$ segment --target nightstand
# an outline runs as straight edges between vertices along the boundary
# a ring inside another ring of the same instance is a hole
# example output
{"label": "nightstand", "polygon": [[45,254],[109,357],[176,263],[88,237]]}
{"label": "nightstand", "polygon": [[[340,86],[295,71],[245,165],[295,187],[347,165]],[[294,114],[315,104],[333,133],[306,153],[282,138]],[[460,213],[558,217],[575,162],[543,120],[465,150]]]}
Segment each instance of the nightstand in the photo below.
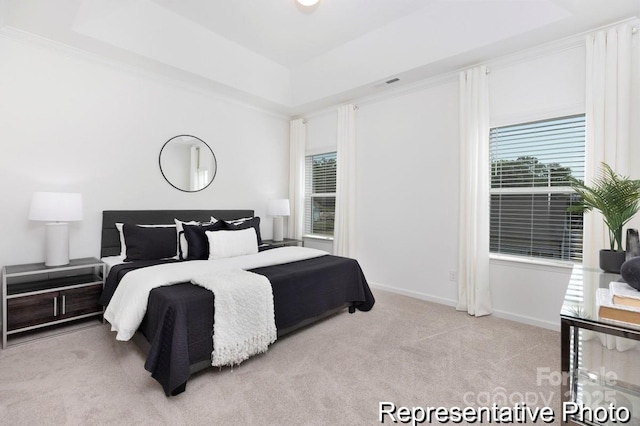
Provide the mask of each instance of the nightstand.
{"label": "nightstand", "polygon": [[283,241],[276,242],[272,240],[263,240],[262,242],[263,244],[259,246],[259,251],[280,247],[291,246],[303,246],[304,244],[303,240],[284,238]]}
{"label": "nightstand", "polygon": [[104,284],[105,264],[96,258],[72,259],[68,265],[48,267],[41,263],[4,266],[2,272],[2,349],[8,346],[8,338],[21,333],[85,318],[102,316],[103,308],[98,302]]}

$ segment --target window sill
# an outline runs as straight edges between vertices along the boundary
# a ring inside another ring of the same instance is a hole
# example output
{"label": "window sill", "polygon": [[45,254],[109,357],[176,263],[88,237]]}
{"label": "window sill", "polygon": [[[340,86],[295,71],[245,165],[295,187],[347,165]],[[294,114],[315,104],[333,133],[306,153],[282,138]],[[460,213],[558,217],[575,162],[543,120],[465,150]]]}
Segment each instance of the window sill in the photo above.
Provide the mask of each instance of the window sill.
{"label": "window sill", "polygon": [[517,266],[549,269],[547,268],[572,269],[576,263],[569,261],[565,261],[546,259],[530,258],[518,256],[512,256],[492,253],[489,255],[490,263],[496,264],[500,264],[508,266]]}
{"label": "window sill", "polygon": [[333,241],[335,237],[331,236],[318,235],[310,234],[306,234],[301,237],[304,239],[310,239],[328,241]]}

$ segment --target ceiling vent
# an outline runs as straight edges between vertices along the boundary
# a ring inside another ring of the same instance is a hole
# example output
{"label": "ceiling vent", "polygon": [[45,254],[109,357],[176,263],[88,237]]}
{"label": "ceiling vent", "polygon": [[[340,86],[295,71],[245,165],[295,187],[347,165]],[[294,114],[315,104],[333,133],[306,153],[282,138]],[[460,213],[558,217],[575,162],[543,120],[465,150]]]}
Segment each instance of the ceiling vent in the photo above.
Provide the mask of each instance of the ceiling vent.
{"label": "ceiling vent", "polygon": [[397,78],[393,78],[393,79],[388,80],[387,79],[386,84],[392,84],[399,81],[401,79]]}

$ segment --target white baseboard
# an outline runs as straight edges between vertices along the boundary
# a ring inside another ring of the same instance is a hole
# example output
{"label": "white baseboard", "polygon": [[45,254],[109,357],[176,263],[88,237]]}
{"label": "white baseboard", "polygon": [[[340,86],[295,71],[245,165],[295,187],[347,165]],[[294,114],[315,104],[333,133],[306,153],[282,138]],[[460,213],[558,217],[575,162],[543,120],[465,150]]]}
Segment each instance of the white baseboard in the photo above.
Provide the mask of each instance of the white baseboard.
{"label": "white baseboard", "polygon": [[[456,307],[457,305],[457,301],[452,299],[444,298],[431,295],[425,293],[408,290],[376,283],[369,282],[370,287],[402,295],[449,306]],[[538,319],[502,310],[497,310],[495,308],[492,315],[497,317],[542,328],[560,332],[560,324],[552,322]]]}
{"label": "white baseboard", "polygon": [[558,312],[558,323],[542,320],[509,312],[502,310],[498,310],[494,309],[493,314],[495,317],[511,320],[517,322],[539,327],[547,329],[554,331],[560,331],[560,316]]}
{"label": "white baseboard", "polygon": [[423,293],[380,284],[374,283],[369,282],[370,287],[376,288],[394,293],[403,295],[419,299],[454,307],[457,305],[457,301],[452,299],[443,298]]}

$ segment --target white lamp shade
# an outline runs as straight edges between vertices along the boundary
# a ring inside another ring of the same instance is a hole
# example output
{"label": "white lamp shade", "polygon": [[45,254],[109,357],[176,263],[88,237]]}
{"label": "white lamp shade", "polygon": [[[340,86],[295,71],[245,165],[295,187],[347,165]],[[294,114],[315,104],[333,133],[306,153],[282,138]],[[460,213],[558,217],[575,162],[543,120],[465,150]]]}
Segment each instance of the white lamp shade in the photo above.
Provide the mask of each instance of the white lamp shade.
{"label": "white lamp shade", "polygon": [[267,207],[267,214],[270,216],[290,216],[290,207],[288,199],[277,199],[275,200],[270,200]]}
{"label": "white lamp shade", "polygon": [[32,199],[29,215],[29,220],[52,222],[60,222],[79,221],[83,219],[83,211],[82,194],[78,193],[39,192],[35,192]]}
{"label": "white lamp shade", "polygon": [[312,6],[316,4],[320,0],[297,0],[298,2],[299,3],[304,6]]}

